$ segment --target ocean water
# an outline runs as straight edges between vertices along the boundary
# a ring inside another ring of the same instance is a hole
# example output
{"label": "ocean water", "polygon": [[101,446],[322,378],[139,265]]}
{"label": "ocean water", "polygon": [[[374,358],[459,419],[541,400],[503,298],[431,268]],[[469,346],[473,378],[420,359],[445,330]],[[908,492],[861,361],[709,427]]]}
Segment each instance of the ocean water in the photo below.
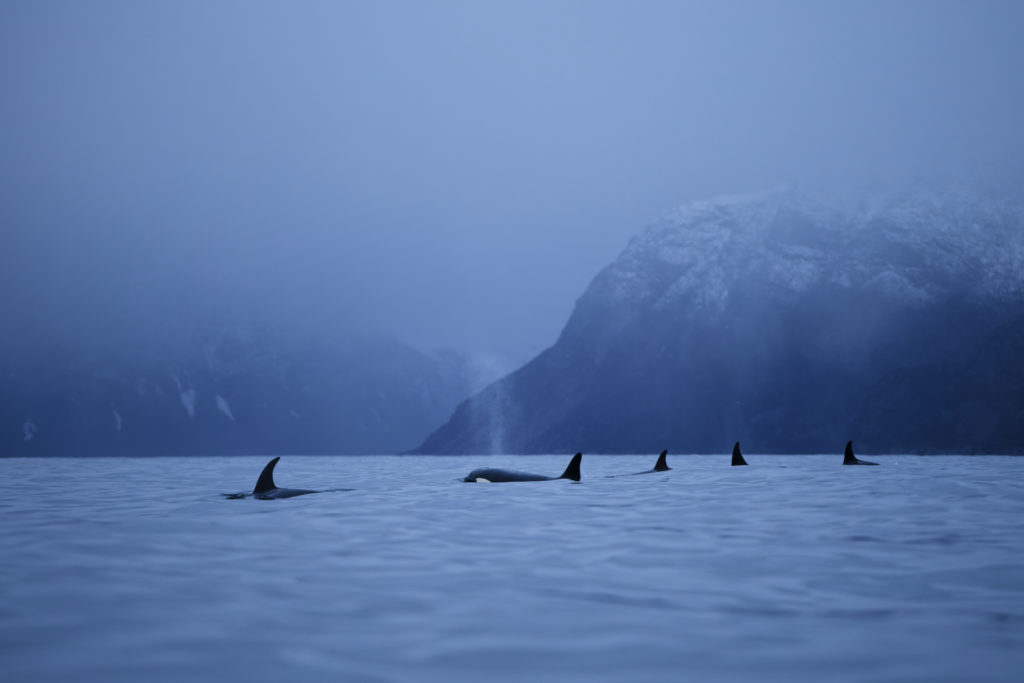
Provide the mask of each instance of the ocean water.
{"label": "ocean water", "polygon": [[679,681],[1024,681],[1024,458],[878,456],[881,467],[842,467],[841,456],[748,456],[749,468],[731,468],[728,456],[669,456],[670,472],[618,478],[605,476],[650,469],[656,455],[583,457],[583,482],[467,484],[456,481],[477,466],[508,467],[558,476],[570,457],[283,457],[275,473],[279,486],[355,489],[280,500],[225,500],[219,494],[251,489],[267,458],[1,459],[6,484],[0,506],[0,676],[5,681],[465,681],[498,680]]}

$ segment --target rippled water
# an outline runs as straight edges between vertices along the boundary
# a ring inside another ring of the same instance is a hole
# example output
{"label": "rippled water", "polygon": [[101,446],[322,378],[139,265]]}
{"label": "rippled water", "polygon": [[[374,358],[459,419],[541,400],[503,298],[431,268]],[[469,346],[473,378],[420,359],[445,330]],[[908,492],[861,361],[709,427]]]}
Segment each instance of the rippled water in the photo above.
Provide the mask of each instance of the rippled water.
{"label": "rippled water", "polygon": [[270,680],[669,680],[944,681],[1021,680],[1024,650],[1024,457],[879,457],[880,467],[841,467],[840,456],[749,456],[750,468],[729,468],[727,456],[670,456],[671,472],[610,479],[605,475],[650,469],[655,456],[584,457],[582,483],[465,484],[455,480],[476,466],[501,466],[558,475],[569,457],[283,457],[275,473],[280,486],[356,489],[273,501],[222,499],[220,493],[251,489],[266,458],[1,460],[6,482],[0,526],[0,665],[4,681]]}

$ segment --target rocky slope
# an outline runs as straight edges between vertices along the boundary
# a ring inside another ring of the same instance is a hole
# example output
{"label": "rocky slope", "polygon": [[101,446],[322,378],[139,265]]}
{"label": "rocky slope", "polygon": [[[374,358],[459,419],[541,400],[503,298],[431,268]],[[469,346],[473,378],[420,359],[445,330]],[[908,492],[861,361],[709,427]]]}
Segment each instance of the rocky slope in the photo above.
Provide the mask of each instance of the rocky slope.
{"label": "rocky slope", "polygon": [[737,439],[751,452],[838,452],[851,437],[864,452],[1022,452],[1024,444],[1024,254],[1024,212],[1016,202],[979,195],[955,186],[863,202],[854,209],[839,210],[789,191],[717,199],[686,206],[647,229],[590,283],[555,345],[518,370],[459,405],[453,416],[416,450],[427,453],[504,452],[655,452],[665,447],[677,452],[724,452]]}
{"label": "rocky slope", "polygon": [[394,341],[375,341],[345,346],[286,343],[269,335],[232,333],[209,339],[185,352],[152,351],[85,354],[78,350],[46,350],[31,358],[9,357],[0,362],[0,454],[11,456],[42,455],[169,455],[323,453],[396,453],[417,443],[474,388],[474,376],[465,359],[454,354],[428,355]]}

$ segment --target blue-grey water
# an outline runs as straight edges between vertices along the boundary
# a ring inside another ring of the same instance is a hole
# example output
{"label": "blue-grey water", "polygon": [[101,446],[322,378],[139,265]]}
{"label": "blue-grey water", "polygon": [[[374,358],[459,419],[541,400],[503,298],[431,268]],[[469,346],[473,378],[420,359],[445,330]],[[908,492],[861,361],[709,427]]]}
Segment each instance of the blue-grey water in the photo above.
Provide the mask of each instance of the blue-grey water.
{"label": "blue-grey water", "polygon": [[584,481],[470,485],[455,481],[476,466],[505,466],[557,476],[569,457],[283,457],[275,473],[279,486],[355,489],[273,501],[223,499],[219,494],[250,489],[267,458],[5,459],[0,532],[0,667],[4,681],[556,680],[635,681],[795,680],[814,681],[1018,681],[1024,673],[1024,457],[878,457],[881,467],[842,467],[841,456],[748,456],[749,468],[731,468],[728,456],[670,456],[671,472],[610,479],[606,475],[649,469],[654,456],[583,457]]}

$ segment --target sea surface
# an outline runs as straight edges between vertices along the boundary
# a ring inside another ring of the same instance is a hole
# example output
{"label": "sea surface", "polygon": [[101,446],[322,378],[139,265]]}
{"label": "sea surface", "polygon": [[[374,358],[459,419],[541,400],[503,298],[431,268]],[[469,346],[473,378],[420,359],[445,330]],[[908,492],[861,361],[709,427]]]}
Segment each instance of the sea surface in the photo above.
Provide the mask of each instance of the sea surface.
{"label": "sea surface", "polygon": [[605,478],[652,468],[656,456],[584,456],[583,480],[471,485],[459,480],[475,467],[507,467],[558,476],[570,458],[566,455],[525,457],[282,457],[275,475],[280,487],[352,489],[279,500],[225,500],[220,494],[251,489],[267,458],[2,459],[4,490],[0,505],[0,677],[5,681],[733,681],[1024,681],[1024,458],[880,456],[880,467],[842,467],[841,456],[747,456],[750,467],[730,468],[728,456],[669,456],[670,472]]}

